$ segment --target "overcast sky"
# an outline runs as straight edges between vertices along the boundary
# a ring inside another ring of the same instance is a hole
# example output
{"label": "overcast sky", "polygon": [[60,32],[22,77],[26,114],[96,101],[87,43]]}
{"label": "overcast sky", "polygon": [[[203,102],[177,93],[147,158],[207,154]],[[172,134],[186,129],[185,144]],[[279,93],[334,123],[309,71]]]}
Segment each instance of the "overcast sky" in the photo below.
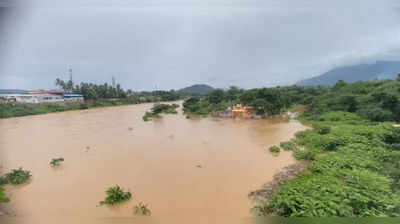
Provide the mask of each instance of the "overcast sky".
{"label": "overcast sky", "polygon": [[234,85],[246,88],[291,84],[304,78],[315,76],[336,66],[384,60],[400,60],[400,6],[397,0],[338,0],[332,1],[310,0],[298,1],[288,0],[93,0],[46,1],[42,0],[12,8],[0,8],[0,88],[16,88],[20,89],[55,88],[53,81],[57,78],[68,79],[67,70],[72,67],[75,82],[111,82],[112,75],[125,88],[136,90],[153,90],[157,84],[159,89],[177,89],[196,83],[204,83],[223,88]]}

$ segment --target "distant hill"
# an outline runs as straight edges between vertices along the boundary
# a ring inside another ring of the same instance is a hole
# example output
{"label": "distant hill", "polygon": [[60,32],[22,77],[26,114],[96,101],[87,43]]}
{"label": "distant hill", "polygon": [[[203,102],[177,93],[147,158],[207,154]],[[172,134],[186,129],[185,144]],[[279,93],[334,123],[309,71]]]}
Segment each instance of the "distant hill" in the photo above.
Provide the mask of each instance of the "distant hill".
{"label": "distant hill", "polygon": [[378,61],[373,64],[361,64],[349,66],[346,66],[335,68],[319,76],[308,79],[303,80],[295,84],[298,85],[330,85],[334,84],[339,80],[343,80],[347,82],[365,81],[369,80],[378,79],[394,79],[400,72],[400,61]]}
{"label": "distant hill", "polygon": [[205,95],[214,90],[214,88],[208,85],[204,84],[196,84],[191,86],[190,86],[179,90],[179,92],[190,94],[194,94]]}

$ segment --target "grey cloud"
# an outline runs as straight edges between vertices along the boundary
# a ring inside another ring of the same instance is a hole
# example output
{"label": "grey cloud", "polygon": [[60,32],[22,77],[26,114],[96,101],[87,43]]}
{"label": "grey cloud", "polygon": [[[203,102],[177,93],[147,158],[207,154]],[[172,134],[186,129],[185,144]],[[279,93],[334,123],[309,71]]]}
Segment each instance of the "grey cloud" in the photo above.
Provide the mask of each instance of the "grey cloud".
{"label": "grey cloud", "polygon": [[76,81],[109,82],[113,75],[124,87],[137,90],[152,89],[156,85],[164,89],[179,88],[195,83],[206,83],[219,87],[226,87],[232,84],[247,88],[287,84],[293,83],[297,80],[315,75],[335,66],[382,59],[400,59],[400,28],[398,6],[395,0],[373,1],[301,1],[238,1],[201,1],[197,0],[187,1],[172,0],[162,1],[56,1],[33,1],[20,23],[22,27],[18,33],[9,27],[6,57],[2,59],[3,66],[0,70],[0,88],[54,88],[53,83],[56,77],[66,78],[67,66],[72,66]]}

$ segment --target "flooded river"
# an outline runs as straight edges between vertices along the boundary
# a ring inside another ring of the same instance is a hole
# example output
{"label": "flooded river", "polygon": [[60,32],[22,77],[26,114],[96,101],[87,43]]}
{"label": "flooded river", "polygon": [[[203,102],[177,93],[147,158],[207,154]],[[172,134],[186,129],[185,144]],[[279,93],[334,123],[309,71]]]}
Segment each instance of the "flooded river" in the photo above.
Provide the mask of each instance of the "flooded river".
{"label": "flooded river", "polygon": [[[17,217],[30,218],[39,218],[43,216],[95,218],[106,217],[133,217],[132,207],[140,201],[148,204],[153,217],[163,217],[186,216],[191,217],[214,216],[249,217],[252,204],[247,195],[250,191],[258,188],[272,177],[278,170],[295,162],[290,153],[282,151],[279,156],[274,156],[267,151],[269,146],[292,138],[295,132],[306,129],[298,121],[270,120],[239,120],[208,118],[188,120],[180,113],[176,115],[165,115],[160,119],[144,122],[141,117],[153,104],[137,105],[74,111],[0,120],[0,161],[3,173],[12,168],[22,167],[31,171],[33,175],[31,182],[19,187],[6,186],[12,202],[7,205],[15,209]],[[97,206],[105,197],[105,189],[117,184],[133,193],[132,200],[115,207]],[[53,158],[64,157],[64,162],[59,168],[50,168],[49,161]]]}

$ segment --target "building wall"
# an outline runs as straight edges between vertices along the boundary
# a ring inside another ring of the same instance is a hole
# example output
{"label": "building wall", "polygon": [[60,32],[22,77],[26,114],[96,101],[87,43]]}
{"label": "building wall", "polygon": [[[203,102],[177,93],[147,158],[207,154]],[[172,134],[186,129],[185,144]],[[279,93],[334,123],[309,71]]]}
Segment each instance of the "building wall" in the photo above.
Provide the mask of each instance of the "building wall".
{"label": "building wall", "polygon": [[64,101],[63,97],[59,96],[60,95],[44,94],[1,94],[0,97],[2,99],[5,101],[11,102],[26,103],[45,103],[50,102],[48,103],[55,102],[60,102]]}

